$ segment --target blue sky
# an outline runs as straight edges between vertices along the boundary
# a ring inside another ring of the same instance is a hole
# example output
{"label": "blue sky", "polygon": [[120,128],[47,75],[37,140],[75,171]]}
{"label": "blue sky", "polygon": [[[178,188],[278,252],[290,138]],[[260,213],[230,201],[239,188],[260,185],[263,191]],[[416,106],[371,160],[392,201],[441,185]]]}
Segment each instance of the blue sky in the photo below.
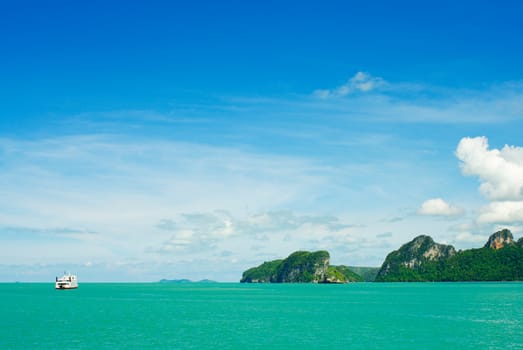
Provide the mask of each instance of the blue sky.
{"label": "blue sky", "polygon": [[523,6],[515,2],[348,2],[164,2],[54,2],[50,4],[25,1],[0,5],[0,98],[0,281],[47,281],[65,269],[78,273],[84,281],[153,281],[162,278],[206,278],[236,282],[244,269],[300,249],[328,249],[333,263],[379,266],[388,252],[421,233],[462,248],[479,247],[498,227],[510,227],[519,238],[523,219],[523,66]]}

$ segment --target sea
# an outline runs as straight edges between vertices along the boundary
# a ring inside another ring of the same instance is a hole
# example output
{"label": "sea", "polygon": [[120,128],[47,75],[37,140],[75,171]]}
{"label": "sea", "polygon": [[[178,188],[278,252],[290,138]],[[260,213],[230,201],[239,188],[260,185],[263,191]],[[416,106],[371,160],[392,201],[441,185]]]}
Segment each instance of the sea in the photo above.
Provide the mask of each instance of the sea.
{"label": "sea", "polygon": [[342,285],[294,284],[189,283],[185,284],[138,283],[81,283],[77,290],[54,290],[54,283],[0,283],[0,349],[261,349],[523,349],[523,283],[355,283]]}

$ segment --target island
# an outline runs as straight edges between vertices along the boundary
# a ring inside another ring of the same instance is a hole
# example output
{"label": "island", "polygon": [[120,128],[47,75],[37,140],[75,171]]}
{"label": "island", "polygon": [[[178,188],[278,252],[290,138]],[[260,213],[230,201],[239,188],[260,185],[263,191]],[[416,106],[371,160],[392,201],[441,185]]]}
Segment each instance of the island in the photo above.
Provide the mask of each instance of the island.
{"label": "island", "polygon": [[293,253],[286,258],[265,262],[259,266],[251,268],[244,272],[240,282],[245,283],[345,283],[363,281],[362,277],[355,273],[345,266],[330,266],[330,254],[324,250],[315,252],[299,251]]}
{"label": "island", "polygon": [[388,254],[385,260],[380,268],[356,267],[341,265],[336,266],[330,265],[330,254],[325,250],[313,252],[303,251],[296,251],[284,259],[279,259],[265,262],[244,272],[240,282],[245,283],[334,283],[338,284],[353,282],[446,282],[469,281],[523,281],[523,237],[516,241],[510,230],[504,229],[493,233],[483,247],[475,249],[457,250],[451,245],[436,243],[430,236],[421,235]]}
{"label": "island", "polygon": [[523,238],[515,241],[511,232],[506,228],[491,235],[486,243],[482,248],[457,251],[453,246],[435,243],[430,236],[419,236],[403,245],[399,249],[388,254],[376,278],[378,282],[467,281],[518,281],[523,280]]}
{"label": "island", "polygon": [[157,283],[168,284],[178,284],[197,283],[217,283],[217,282],[212,280],[206,279],[195,281],[188,279],[162,279]]}

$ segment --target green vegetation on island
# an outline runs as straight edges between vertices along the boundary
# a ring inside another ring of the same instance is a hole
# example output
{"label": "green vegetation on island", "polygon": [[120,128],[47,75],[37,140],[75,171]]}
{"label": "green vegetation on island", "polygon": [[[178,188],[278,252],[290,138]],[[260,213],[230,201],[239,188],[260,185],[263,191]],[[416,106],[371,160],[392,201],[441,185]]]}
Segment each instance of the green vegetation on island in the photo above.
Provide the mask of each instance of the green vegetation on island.
{"label": "green vegetation on island", "polygon": [[331,266],[330,268],[331,268],[339,273],[345,278],[346,282],[362,282],[366,280],[363,277],[357,273],[350,267],[343,265],[339,265],[335,266]]}
{"label": "green vegetation on island", "polygon": [[360,276],[351,271],[345,266],[329,266],[330,254],[326,251],[309,252],[305,251],[297,251],[288,256],[286,259],[281,259],[265,262],[259,266],[246,270],[243,274],[241,281],[243,283],[345,283],[359,281],[363,280]]}
{"label": "green vegetation on island", "polygon": [[452,246],[437,244],[429,236],[420,236],[389,254],[385,260],[377,276],[375,281],[386,282],[411,282],[434,281],[508,281],[523,280],[523,248],[521,244],[522,239],[514,241],[511,231],[505,229],[492,234],[484,247],[477,249],[471,249],[457,252]]}
{"label": "green vegetation on island", "polygon": [[361,276],[364,282],[374,282],[378,273],[380,269],[379,267],[371,267],[351,266],[346,267],[351,271],[355,273],[357,275]]}

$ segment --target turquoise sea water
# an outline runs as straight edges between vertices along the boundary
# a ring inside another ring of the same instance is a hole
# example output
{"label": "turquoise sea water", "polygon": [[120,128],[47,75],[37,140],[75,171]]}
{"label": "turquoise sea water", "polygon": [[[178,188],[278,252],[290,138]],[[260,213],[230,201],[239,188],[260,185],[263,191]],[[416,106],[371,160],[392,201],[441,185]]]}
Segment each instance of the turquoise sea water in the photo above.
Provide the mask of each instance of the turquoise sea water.
{"label": "turquoise sea water", "polygon": [[55,291],[52,284],[0,284],[0,349],[477,349],[523,349],[523,283],[358,283],[345,285],[273,284],[137,284],[107,284],[83,283],[78,290]]}

